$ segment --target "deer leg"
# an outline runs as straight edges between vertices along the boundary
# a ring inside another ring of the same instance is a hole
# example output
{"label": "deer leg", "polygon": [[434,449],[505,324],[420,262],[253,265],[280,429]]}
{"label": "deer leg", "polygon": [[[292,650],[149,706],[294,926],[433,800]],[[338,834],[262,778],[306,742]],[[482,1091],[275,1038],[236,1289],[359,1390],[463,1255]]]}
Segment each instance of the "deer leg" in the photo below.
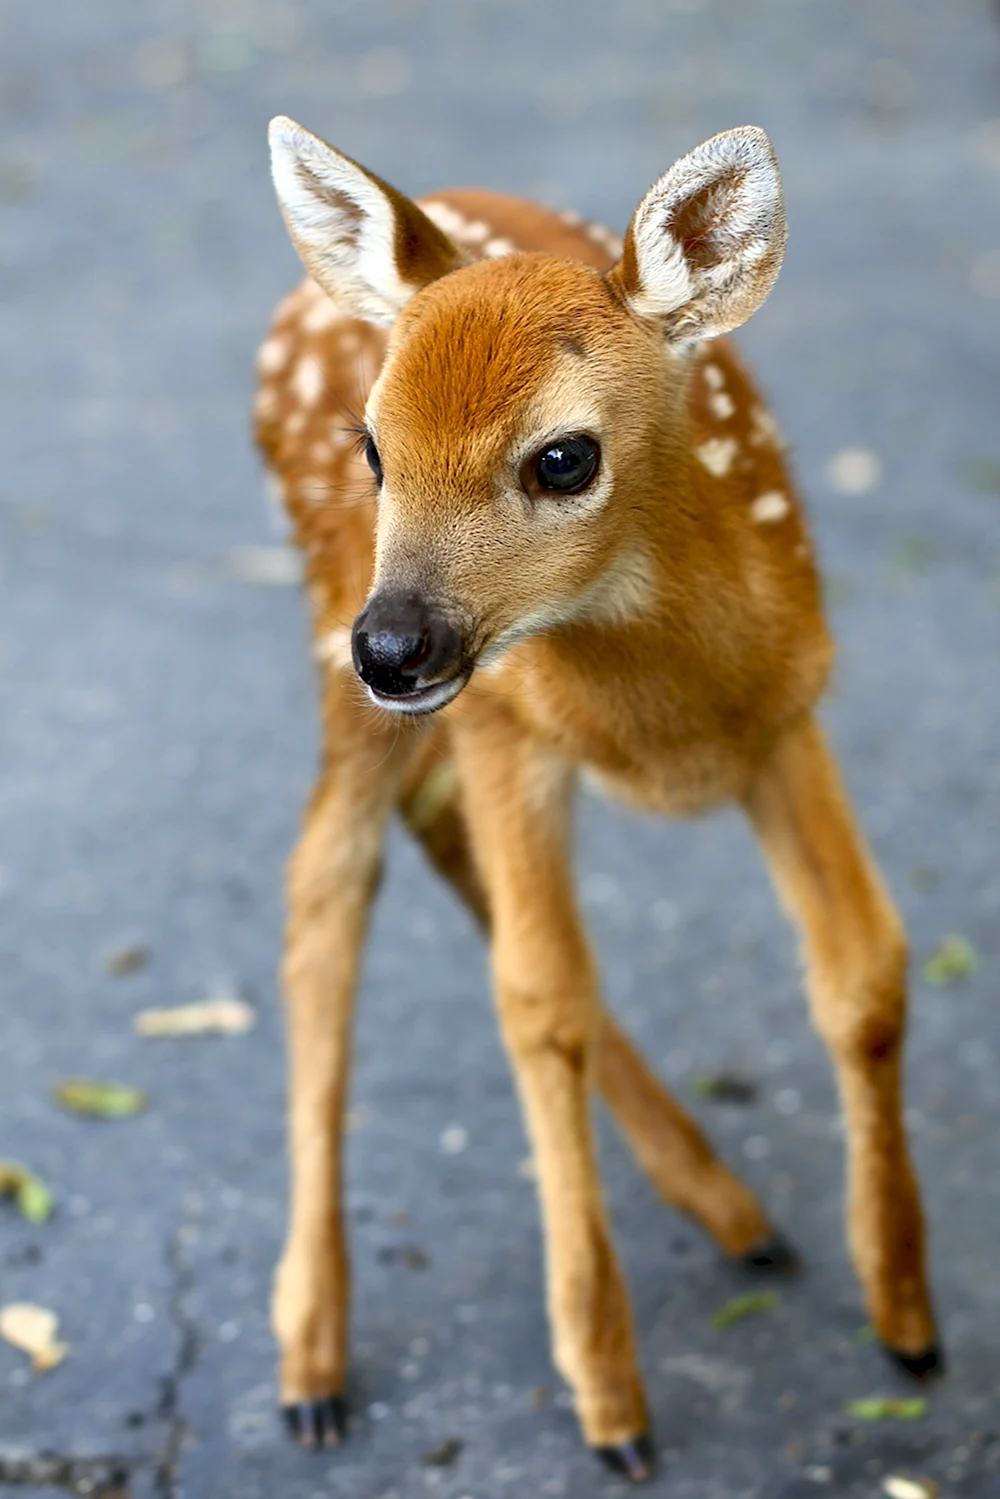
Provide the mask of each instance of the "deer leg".
{"label": "deer leg", "polygon": [[456,737],[468,825],[492,916],[491,954],[501,1031],[513,1068],[534,1153],[545,1233],[549,1312],[556,1364],[572,1388],[585,1439],[608,1464],[637,1482],[652,1471],[646,1409],[626,1288],[612,1243],[597,1165],[587,1094],[601,1019],[594,966],[575,908],[567,855],[571,771],[532,746],[499,710],[462,726]]}
{"label": "deer leg", "polygon": [[758,776],[746,803],[781,899],[802,932],[814,1020],[829,1049],[836,1072],[847,1129],[849,1243],[874,1326],[889,1351],[904,1369],[919,1377],[941,1366],[925,1271],[924,1224],[918,1187],[908,1151],[902,1116],[902,1047],[905,1023],[907,950],[904,930],[854,820],[835,763],[817,724],[810,718],[786,733]]}
{"label": "deer leg", "polygon": [[[646,1173],[666,1201],[697,1220],[725,1251],[754,1271],[785,1271],[795,1266],[794,1254],[770,1222],[753,1195],[718,1158],[699,1127],[657,1079],[620,1026],[605,1009],[595,1052],[592,1081]],[[485,932],[490,924],[486,893],[472,857],[462,803],[460,779],[444,724],[424,741],[405,771],[400,804],[405,821],[438,872],[450,882]]]}
{"label": "deer leg", "polygon": [[406,745],[395,724],[375,725],[349,684],[334,676],[325,705],[327,722],[336,723],[328,742],[323,769],[305,816],[303,829],[288,870],[289,910],[283,970],[289,1034],[289,1124],[291,1163],[291,1215],[286,1245],[275,1283],[272,1320],[281,1349],[280,1396],[289,1430],[305,1446],[335,1445],[343,1434],[349,1279],[342,1210],[342,1122],[348,1083],[352,1007],[369,908],[377,882],[385,824],[396,796]]}

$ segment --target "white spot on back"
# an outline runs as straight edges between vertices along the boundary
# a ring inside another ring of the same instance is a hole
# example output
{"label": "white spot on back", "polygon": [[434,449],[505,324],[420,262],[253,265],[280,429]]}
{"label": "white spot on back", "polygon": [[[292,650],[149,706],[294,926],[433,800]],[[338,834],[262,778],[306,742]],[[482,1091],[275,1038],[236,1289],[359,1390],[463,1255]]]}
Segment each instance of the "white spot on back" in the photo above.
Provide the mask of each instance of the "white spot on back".
{"label": "white spot on back", "polygon": [[790,504],[785,494],[777,490],[772,490],[764,493],[754,500],[750,508],[751,517],[754,523],[761,524],[776,523],[786,518],[790,511]]}
{"label": "white spot on back", "polygon": [[317,300],[302,317],[302,328],[309,333],[318,333],[326,330],[343,318],[343,314],[328,297],[323,296],[321,300]]}
{"label": "white spot on back", "polygon": [[296,478],[294,487],[297,496],[312,505],[320,505],[325,503],[330,499],[332,488],[330,481],[321,475],[306,475]]}
{"label": "white spot on back", "polygon": [[302,405],[307,407],[315,405],[322,394],[325,383],[325,376],[322,364],[315,355],[305,354],[299,361],[294,370],[291,381],[292,389]]}
{"label": "white spot on back", "polygon": [[720,390],[712,393],[709,398],[709,404],[713,415],[720,420],[731,418],[735,411],[734,402],[727,392]]}
{"label": "white spot on back", "polygon": [[612,256],[617,258],[622,254],[624,246],[621,237],[603,225],[596,223],[588,223],[585,232],[590,239],[608,252]]}
{"label": "white spot on back", "polygon": [[695,449],[695,454],[704,467],[716,478],[722,478],[727,474],[738,451],[738,445],[734,438],[712,438]]}
{"label": "white spot on back", "polygon": [[484,247],[484,256],[491,258],[498,258],[516,252],[516,245],[510,240],[504,237],[495,237],[487,242]]}
{"label": "white spot on back", "polygon": [[288,340],[279,336],[272,336],[261,345],[258,352],[256,364],[258,372],[263,376],[273,375],[283,369],[288,359],[290,350]]}
{"label": "white spot on back", "polygon": [[419,205],[426,216],[444,233],[455,238],[461,231],[467,222],[462,215],[448,204],[437,200],[423,201]]}
{"label": "white spot on back", "polygon": [[751,411],[751,430],[749,439],[752,446],[772,446],[780,450],[784,449],[785,443],[777,423],[769,411],[760,405],[754,405]]}
{"label": "white spot on back", "polygon": [[710,390],[721,391],[725,384],[725,378],[722,370],[715,363],[706,363],[703,367],[702,371],[704,379]]}

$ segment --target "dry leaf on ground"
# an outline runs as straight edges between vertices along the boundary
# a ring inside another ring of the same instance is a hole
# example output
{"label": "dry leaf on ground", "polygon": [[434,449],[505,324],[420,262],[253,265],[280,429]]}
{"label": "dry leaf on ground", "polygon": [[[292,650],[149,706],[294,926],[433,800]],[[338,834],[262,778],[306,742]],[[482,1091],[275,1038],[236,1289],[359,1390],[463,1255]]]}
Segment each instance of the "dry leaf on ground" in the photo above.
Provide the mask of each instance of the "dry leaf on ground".
{"label": "dry leaf on ground", "polygon": [[0,1197],[8,1196],[14,1199],[23,1217],[31,1223],[38,1224],[46,1222],[52,1213],[54,1204],[51,1191],[41,1179],[18,1162],[0,1159]]}
{"label": "dry leaf on ground", "polygon": [[133,1021],[133,1029],[138,1035],[149,1038],[214,1035],[242,1035],[253,1029],[257,1020],[256,1012],[248,1003],[235,997],[218,997],[175,1007],[143,1010],[136,1015]]}
{"label": "dry leaf on ground", "polygon": [[148,1107],[148,1097],[142,1090],[118,1083],[88,1079],[71,1079],[58,1082],[53,1088],[53,1096],[58,1104],[68,1111],[82,1116],[113,1119],[133,1116],[142,1112]]}
{"label": "dry leaf on ground", "polygon": [[729,1300],[711,1319],[713,1327],[717,1330],[723,1330],[748,1317],[768,1313],[777,1308],[781,1299],[779,1293],[775,1291],[743,1295]]}
{"label": "dry leaf on ground", "polygon": [[975,948],[968,939],[958,934],[950,934],[943,938],[935,951],[926,961],[923,968],[923,975],[926,981],[937,986],[946,986],[975,972],[978,966],[978,956]]}
{"label": "dry leaf on ground", "polygon": [[463,1442],[456,1438],[449,1438],[430,1451],[423,1454],[420,1460],[423,1466],[445,1468],[454,1465],[463,1450]]}
{"label": "dry leaf on ground", "polygon": [[898,1475],[890,1475],[882,1480],[882,1491],[890,1499],[937,1499],[941,1492],[940,1486],[934,1481],[929,1479],[914,1479]]}
{"label": "dry leaf on ground", "polygon": [[31,1303],[12,1303],[0,1309],[0,1336],[8,1343],[31,1356],[35,1372],[43,1373],[55,1368],[64,1360],[69,1350],[68,1346],[56,1340],[60,1319],[47,1309]]}
{"label": "dry leaf on ground", "polygon": [[862,1421],[873,1422],[889,1419],[907,1421],[917,1420],[923,1417],[927,1408],[927,1400],[921,1397],[909,1398],[869,1398],[847,1401],[845,1408],[849,1414]]}
{"label": "dry leaf on ground", "polygon": [[148,964],[150,957],[148,950],[141,946],[133,945],[113,949],[105,953],[101,960],[101,966],[108,975],[114,977],[124,977],[140,971]]}

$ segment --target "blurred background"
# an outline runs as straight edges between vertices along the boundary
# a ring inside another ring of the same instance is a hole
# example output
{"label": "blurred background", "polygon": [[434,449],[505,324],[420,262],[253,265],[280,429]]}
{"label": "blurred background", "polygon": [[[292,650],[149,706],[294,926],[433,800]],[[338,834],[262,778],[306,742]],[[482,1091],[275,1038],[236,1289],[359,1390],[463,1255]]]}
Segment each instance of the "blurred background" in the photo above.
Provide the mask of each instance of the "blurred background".
{"label": "blurred background", "polygon": [[[48,1375],[0,1343],[0,1496],[83,1493],[166,1499],[530,1499],[616,1492],[583,1451],[548,1359],[533,1186],[474,933],[400,836],[372,938],[361,1009],[349,1156],[355,1271],[353,1437],[342,1453],[313,1458],[287,1447],[277,1426],[267,1300],[284,1214],[283,1078],[275,981],[281,922],[280,871],[314,767],[317,728],[303,612],[248,438],[253,355],[274,303],[299,275],[268,184],[264,128],[271,113],[288,112],[411,194],[472,182],[533,195],[622,228],[648,183],[702,137],[747,120],[770,130],[783,168],[792,238],[778,289],[741,339],[792,443],[825,562],[841,660],[826,716],[868,829],[913,932],[914,978],[908,1117],[932,1215],[934,1275],[952,1372],[913,1421],[868,1424],[845,1413],[845,1401],[904,1393],[871,1346],[841,1240],[841,1140],[827,1064],[805,1014],[792,942],[738,817],[678,828],[583,803],[579,878],[613,1004],[806,1255],[807,1269],[769,1313],[719,1332],[711,1319],[744,1285],[694,1229],[659,1206],[616,1140],[602,1135],[612,1209],[631,1282],[664,1474],[652,1491],[683,1499],[877,1496],[905,1476],[959,1499],[1000,1495],[1000,1283],[1000,1071],[1000,14],[984,0],[619,0],[160,0],[49,6],[0,1],[0,1154],[28,1165],[54,1194],[54,1215],[39,1223],[0,1203],[0,1305],[28,1301],[56,1313],[69,1355]],[[150,1041],[132,1033],[137,1011],[224,994],[252,1005],[257,1027],[241,1037]],[[83,1120],[55,1107],[52,1084],[82,1074],[143,1088],[149,1107],[134,1118]]]}

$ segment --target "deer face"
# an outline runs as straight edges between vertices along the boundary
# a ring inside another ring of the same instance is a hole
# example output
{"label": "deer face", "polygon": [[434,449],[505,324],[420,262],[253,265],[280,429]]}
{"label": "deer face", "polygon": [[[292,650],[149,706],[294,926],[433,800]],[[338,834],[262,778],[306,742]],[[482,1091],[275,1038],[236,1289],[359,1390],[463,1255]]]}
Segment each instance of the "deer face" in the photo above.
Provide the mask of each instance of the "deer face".
{"label": "deer face", "polygon": [[352,636],[354,665],[376,703],[408,714],[434,711],[454,699],[476,668],[492,665],[513,643],[582,618],[612,619],[642,608],[648,577],[633,540],[635,506],[648,503],[646,474],[683,391],[686,354],[696,340],[735,327],[764,299],[780,264],[784,228],[776,170],[764,133],[748,129],[717,138],[673,168],[643,200],[630,226],[622,261],[606,276],[575,262],[529,253],[471,264],[417,206],[290,121],[272,124],[272,150],[277,193],[292,236],[310,273],[345,310],[393,326],[388,355],[365,410],[366,454],[378,488],[375,576]]}

